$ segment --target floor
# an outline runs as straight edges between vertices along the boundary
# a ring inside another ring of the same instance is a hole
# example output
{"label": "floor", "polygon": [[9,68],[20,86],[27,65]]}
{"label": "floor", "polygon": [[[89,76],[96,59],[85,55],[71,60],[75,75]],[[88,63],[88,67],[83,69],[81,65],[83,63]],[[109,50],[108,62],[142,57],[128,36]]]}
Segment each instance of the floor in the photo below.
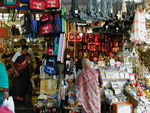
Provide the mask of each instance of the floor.
{"label": "floor", "polygon": [[26,96],[26,100],[22,103],[17,104],[16,102],[15,105],[15,113],[34,113],[33,110],[33,108],[31,102],[31,98],[32,96],[28,94]]}
{"label": "floor", "polygon": [[23,102],[25,103],[18,104],[16,105],[15,103],[15,109],[16,113],[34,113],[33,110],[32,104],[31,104],[27,102]]}

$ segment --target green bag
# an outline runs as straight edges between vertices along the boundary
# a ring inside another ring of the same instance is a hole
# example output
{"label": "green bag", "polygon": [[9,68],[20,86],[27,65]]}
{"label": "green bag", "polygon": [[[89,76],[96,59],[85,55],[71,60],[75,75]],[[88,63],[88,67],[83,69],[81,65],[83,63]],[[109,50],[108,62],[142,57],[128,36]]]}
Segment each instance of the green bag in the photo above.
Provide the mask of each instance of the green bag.
{"label": "green bag", "polygon": [[4,0],[4,4],[7,5],[15,5],[16,4],[16,0]]}

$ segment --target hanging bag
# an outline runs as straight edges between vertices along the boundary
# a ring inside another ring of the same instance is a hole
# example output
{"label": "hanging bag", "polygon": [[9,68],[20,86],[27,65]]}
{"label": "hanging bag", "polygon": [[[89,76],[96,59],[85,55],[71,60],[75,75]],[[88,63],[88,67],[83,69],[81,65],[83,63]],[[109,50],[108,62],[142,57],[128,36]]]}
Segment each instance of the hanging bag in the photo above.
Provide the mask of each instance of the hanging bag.
{"label": "hanging bag", "polygon": [[62,30],[62,24],[60,16],[60,14],[56,14],[55,16],[54,14],[54,29],[55,33],[60,33]]}
{"label": "hanging bag", "polygon": [[4,6],[8,8],[15,8],[20,6],[20,0],[3,0],[3,6]]}
{"label": "hanging bag", "polygon": [[52,8],[59,8],[60,6],[59,0],[45,0],[45,8],[49,8],[47,9]]}
{"label": "hanging bag", "polygon": [[15,5],[16,4],[16,0],[4,0],[4,4],[9,5]]}
{"label": "hanging bag", "polygon": [[7,7],[8,8],[15,8],[20,6],[20,0],[9,0],[11,1],[7,0],[3,0],[3,6]]}
{"label": "hanging bag", "polygon": [[32,33],[31,24],[30,14],[26,13],[24,16],[24,23],[21,27],[22,29],[22,33],[23,35],[27,35]]}
{"label": "hanging bag", "polygon": [[0,0],[0,8],[3,4],[2,3],[2,0]]}
{"label": "hanging bag", "polygon": [[49,14],[45,14],[41,17],[40,22],[40,35],[44,35],[49,34],[54,32],[53,27],[53,16]]}
{"label": "hanging bag", "polygon": [[45,1],[43,0],[30,0],[30,9],[35,10],[45,10]]}

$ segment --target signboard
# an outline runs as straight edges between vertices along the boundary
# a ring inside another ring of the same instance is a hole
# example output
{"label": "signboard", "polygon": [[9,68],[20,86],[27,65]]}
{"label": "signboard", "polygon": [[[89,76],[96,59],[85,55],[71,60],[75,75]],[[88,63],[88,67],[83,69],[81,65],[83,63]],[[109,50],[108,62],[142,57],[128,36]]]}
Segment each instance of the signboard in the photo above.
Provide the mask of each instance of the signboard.
{"label": "signboard", "polygon": [[7,38],[9,35],[8,28],[0,27],[0,38]]}

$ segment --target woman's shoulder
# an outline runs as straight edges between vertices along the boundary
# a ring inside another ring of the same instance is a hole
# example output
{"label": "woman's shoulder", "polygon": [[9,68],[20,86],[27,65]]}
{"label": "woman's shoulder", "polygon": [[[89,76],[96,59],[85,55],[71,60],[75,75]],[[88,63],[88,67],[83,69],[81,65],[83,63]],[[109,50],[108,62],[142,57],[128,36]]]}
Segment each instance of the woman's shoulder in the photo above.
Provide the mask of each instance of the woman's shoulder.
{"label": "woman's shoulder", "polygon": [[0,68],[4,67],[4,65],[1,61],[0,64]]}
{"label": "woman's shoulder", "polygon": [[2,64],[4,63],[0,62],[0,66],[4,65]]}

